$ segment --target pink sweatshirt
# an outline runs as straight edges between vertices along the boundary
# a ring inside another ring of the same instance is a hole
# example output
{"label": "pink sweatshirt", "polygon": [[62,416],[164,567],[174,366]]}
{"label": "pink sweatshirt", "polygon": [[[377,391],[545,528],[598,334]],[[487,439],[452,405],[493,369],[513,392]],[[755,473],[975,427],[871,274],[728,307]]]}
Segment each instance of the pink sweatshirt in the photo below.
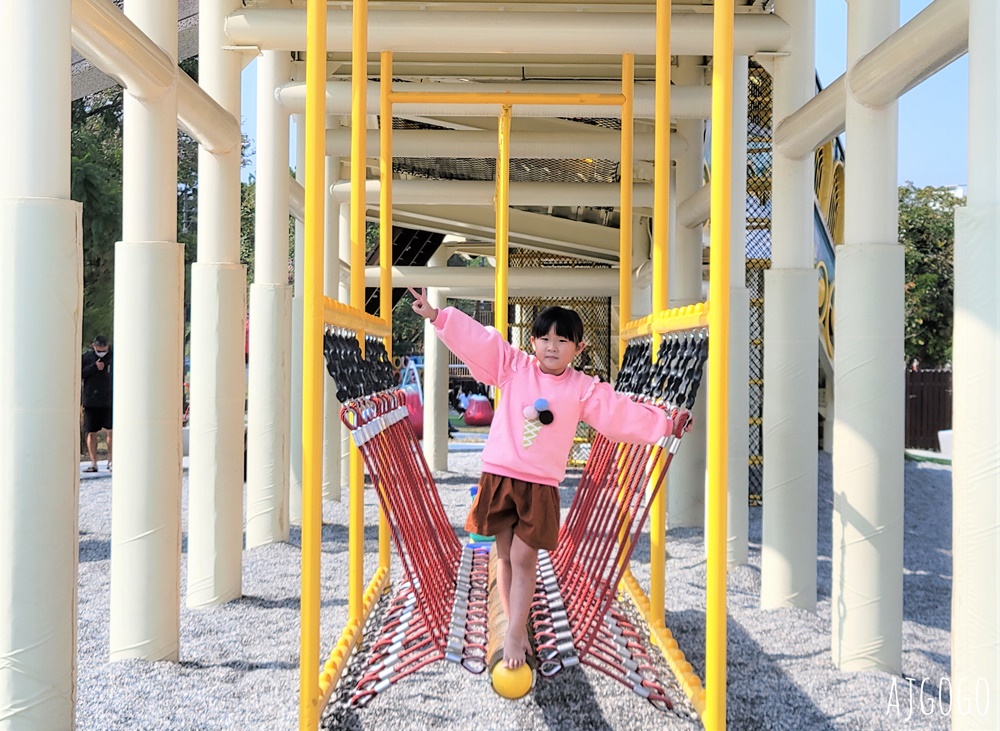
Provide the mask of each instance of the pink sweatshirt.
{"label": "pink sweatshirt", "polygon": [[[566,462],[580,421],[584,421],[615,441],[645,444],[654,443],[672,429],[671,420],[661,408],[638,403],[614,390],[611,385],[569,367],[559,376],[542,373],[535,357],[507,343],[494,328],[485,327],[461,311],[450,307],[440,310],[433,324],[441,341],[467,364],[473,377],[485,384],[497,386],[503,391],[482,456],[482,471],[541,484],[557,486],[565,476]],[[545,399],[554,419],[546,425],[524,415],[525,407],[532,407],[539,398]]]}

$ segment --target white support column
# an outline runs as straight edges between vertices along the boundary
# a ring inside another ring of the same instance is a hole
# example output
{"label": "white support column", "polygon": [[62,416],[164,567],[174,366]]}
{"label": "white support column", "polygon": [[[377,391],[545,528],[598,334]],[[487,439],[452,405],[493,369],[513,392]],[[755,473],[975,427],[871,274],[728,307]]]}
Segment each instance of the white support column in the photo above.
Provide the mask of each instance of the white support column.
{"label": "white support column", "polygon": [[[112,535],[110,659],[179,660],[182,443],[181,444],[184,260],[183,246],[177,243],[177,90],[174,84],[156,99],[139,99],[124,91],[123,197],[122,241],[117,244],[115,259],[114,466]],[[152,4],[131,0],[124,5],[127,16],[174,60],[177,53],[176,2]]]}
{"label": "white support column", "polygon": [[[338,226],[340,280],[338,284],[338,301],[349,304],[350,298],[350,224],[350,203],[341,203],[339,207]],[[341,431],[341,455],[340,472],[342,488],[350,486],[350,446],[351,440],[350,431],[344,427]]]}
{"label": "white support column", "polygon": [[[424,334],[424,348],[425,352],[424,373],[423,450],[429,466],[432,470],[439,471],[447,470],[448,460],[448,375],[449,351],[436,335],[433,326],[429,321],[425,321]],[[441,308],[447,305],[447,297],[436,288],[427,289],[429,303],[434,307]],[[447,265],[448,253],[443,247],[433,254],[428,262],[428,266],[443,267]]]}
{"label": "white support column", "polygon": [[[302,356],[303,320],[303,287],[304,223],[297,219],[294,224],[294,284],[292,300],[290,422],[289,516],[292,524],[300,525],[302,517],[302,420],[303,360]],[[296,140],[296,152],[295,173],[296,181],[305,185],[305,115],[294,115]]]}
{"label": "white support column", "polygon": [[[199,208],[197,261],[192,267],[191,328],[191,423],[190,434],[187,605],[192,608],[209,607],[241,596],[243,529],[242,511],[243,489],[244,418],[246,390],[244,335],[246,288],[245,267],[239,264],[241,147],[238,141],[231,149],[211,152],[199,149]],[[228,113],[240,118],[241,57],[236,51],[223,49],[228,43],[224,30],[226,16],[241,7],[239,0],[202,0],[200,7],[199,48],[199,84]]]}
{"label": "white support column", "polygon": [[1000,728],[1000,600],[996,589],[1000,580],[1000,432],[1000,389],[996,380],[1000,369],[1000,309],[996,286],[1000,273],[1000,142],[996,134],[996,111],[1000,98],[1000,56],[996,42],[1000,29],[1000,7],[991,0],[970,0],[969,71],[969,180],[967,206],[957,211],[955,255],[955,297],[953,411],[955,442],[953,462],[953,533],[952,650],[951,676],[953,688],[952,727],[955,731],[981,731]]}
{"label": "white support column", "polygon": [[[632,262],[633,266],[631,311],[626,319],[636,319],[651,314],[652,304],[651,220],[638,214],[634,214],[632,226]],[[611,317],[609,378],[612,383],[617,379],[619,367],[620,301],[616,288],[610,299],[610,313]],[[531,323],[527,322],[525,327],[530,330]]]}
{"label": "white support column", "polygon": [[[818,388],[816,294],[813,236],[814,182],[813,158],[792,159],[775,150],[772,162],[771,267],[764,277],[763,502],[761,570],[761,606],[765,608],[796,607],[814,611],[816,605]],[[773,97],[773,128],[815,95],[814,50],[814,2],[779,0],[776,9],[791,25],[793,36],[790,56],[774,58]]]}
{"label": "white support column", "polygon": [[[704,525],[706,475],[706,391],[701,390],[691,414],[699,426],[684,437],[684,445],[675,456],[668,472],[668,518],[670,527],[699,527]],[[672,295],[670,307],[683,306],[703,301],[702,288],[702,225],[690,228],[680,223],[673,211],[669,220],[676,222],[671,253],[669,291]],[[688,137],[688,149],[677,160],[675,171],[675,189],[671,199],[673,205],[688,199],[704,187],[705,121],[698,119],[677,120],[677,132]],[[681,56],[672,77],[678,85],[697,85],[705,83],[705,68],[700,57]],[[707,378],[702,379],[702,388],[707,387]],[[744,282],[744,274],[733,281]]]}
{"label": "white support column", "polygon": [[288,502],[291,354],[291,287],[288,282],[288,186],[289,117],[275,100],[274,89],[290,79],[290,58],[286,52],[265,51],[258,60],[257,81],[257,174],[256,178],[254,282],[250,287],[249,320],[250,338],[247,431],[246,542],[248,548],[287,540],[289,535]]}
{"label": "white support column", "polygon": [[9,102],[0,109],[0,261],[0,339],[31,348],[31,358],[9,357],[0,360],[0,431],[5,457],[0,463],[0,634],[0,715],[9,729],[73,728],[76,673],[80,377],[82,289],[80,204],[70,200],[70,1],[60,0],[47,3],[6,3],[0,33],[0,92]]}
{"label": "white support column", "polygon": [[[897,108],[895,104],[876,111],[847,98],[847,128],[851,153],[846,173],[845,244],[837,254],[837,338],[834,369],[837,407],[834,423],[833,486],[834,492],[832,590],[832,659],[840,670],[880,669],[897,674],[901,671],[902,619],[904,401],[903,334],[904,251],[897,241],[898,196],[897,179]],[[900,0],[851,0],[848,11],[848,67],[898,29]]]}
{"label": "white support column", "polygon": [[746,56],[736,55],[733,60],[733,168],[731,182],[732,188],[730,298],[729,383],[735,385],[729,389],[728,476],[727,561],[730,566],[746,564],[748,559],[749,485],[748,461],[749,441],[749,295],[746,285],[747,174],[748,94],[748,60]]}
{"label": "white support column", "polygon": [[[324,500],[341,501],[342,484],[340,471],[342,453],[343,425],[340,419],[341,404],[336,398],[336,384],[326,372],[323,379],[324,387],[324,414],[322,488]],[[324,295],[336,300],[339,292],[340,265],[339,246],[339,204],[329,192],[325,197],[325,220]],[[326,189],[340,177],[340,157],[326,157]],[[339,125],[337,117],[327,117],[327,129],[337,130]]]}
{"label": "white support column", "polygon": [[[632,255],[633,270],[632,283],[632,307],[628,317],[634,319],[648,315],[652,310],[652,267],[651,254],[652,250],[651,233],[652,221],[650,217],[636,214],[633,218]],[[616,339],[612,338],[612,349],[617,349],[618,345]],[[613,316],[611,321],[618,324],[619,318]],[[614,367],[617,368],[617,357],[613,357]],[[671,465],[671,471],[676,464],[676,456]]]}

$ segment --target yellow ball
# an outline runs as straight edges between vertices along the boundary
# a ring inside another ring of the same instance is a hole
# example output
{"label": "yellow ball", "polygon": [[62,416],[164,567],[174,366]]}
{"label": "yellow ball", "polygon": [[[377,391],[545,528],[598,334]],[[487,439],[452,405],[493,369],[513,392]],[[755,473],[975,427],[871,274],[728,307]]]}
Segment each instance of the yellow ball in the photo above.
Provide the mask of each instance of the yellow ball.
{"label": "yellow ball", "polygon": [[532,685],[533,675],[531,669],[526,663],[513,670],[506,669],[501,662],[496,665],[491,674],[493,688],[499,695],[508,699],[519,699],[528,693]]}

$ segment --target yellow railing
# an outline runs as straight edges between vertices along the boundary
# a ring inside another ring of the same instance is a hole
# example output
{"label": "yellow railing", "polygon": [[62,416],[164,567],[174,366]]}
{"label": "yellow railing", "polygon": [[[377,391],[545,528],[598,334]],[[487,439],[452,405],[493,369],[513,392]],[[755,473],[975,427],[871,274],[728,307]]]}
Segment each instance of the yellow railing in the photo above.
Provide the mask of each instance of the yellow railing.
{"label": "yellow railing", "polygon": [[627,341],[640,337],[703,328],[707,327],[709,323],[709,302],[704,302],[666,310],[624,323],[620,336]]}
{"label": "yellow railing", "polygon": [[306,80],[307,88],[305,138],[305,156],[308,161],[305,172],[305,194],[303,302],[303,366],[302,535],[301,556],[302,566],[300,660],[300,729],[315,729],[318,719],[321,693],[318,680],[319,652],[320,569],[322,504],[321,484],[322,470],[321,444],[323,391],[321,354],[324,329],[323,275],[324,238],[324,166],[317,163],[325,156],[325,99],[323,93],[326,74],[326,1],[309,0],[307,7],[307,39]]}
{"label": "yellow railing", "polygon": [[712,106],[713,129],[711,157],[715,171],[711,186],[711,207],[713,218],[711,229],[709,299],[711,303],[709,329],[712,344],[708,367],[708,507],[706,531],[707,561],[705,707],[702,717],[704,727],[710,731],[726,728],[726,623],[728,432],[728,367],[730,276],[730,255],[733,101],[733,48],[734,0],[716,0],[714,7]]}
{"label": "yellow railing", "polygon": [[325,296],[322,300],[324,311],[324,324],[337,328],[341,328],[355,332],[363,344],[363,338],[367,336],[377,337],[385,339],[391,338],[391,321],[371,315],[364,311],[339,302]]}

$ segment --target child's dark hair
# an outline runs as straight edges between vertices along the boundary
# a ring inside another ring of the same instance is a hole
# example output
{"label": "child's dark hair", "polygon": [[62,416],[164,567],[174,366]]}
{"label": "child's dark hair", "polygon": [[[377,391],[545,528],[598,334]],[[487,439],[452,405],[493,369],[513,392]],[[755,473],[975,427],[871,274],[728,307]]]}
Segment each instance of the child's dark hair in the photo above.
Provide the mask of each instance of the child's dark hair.
{"label": "child's dark hair", "polygon": [[531,336],[537,338],[547,335],[554,325],[558,336],[566,338],[575,343],[583,342],[584,335],[584,328],[582,320],[578,313],[574,310],[557,306],[552,306],[541,311],[536,317],[532,325]]}

